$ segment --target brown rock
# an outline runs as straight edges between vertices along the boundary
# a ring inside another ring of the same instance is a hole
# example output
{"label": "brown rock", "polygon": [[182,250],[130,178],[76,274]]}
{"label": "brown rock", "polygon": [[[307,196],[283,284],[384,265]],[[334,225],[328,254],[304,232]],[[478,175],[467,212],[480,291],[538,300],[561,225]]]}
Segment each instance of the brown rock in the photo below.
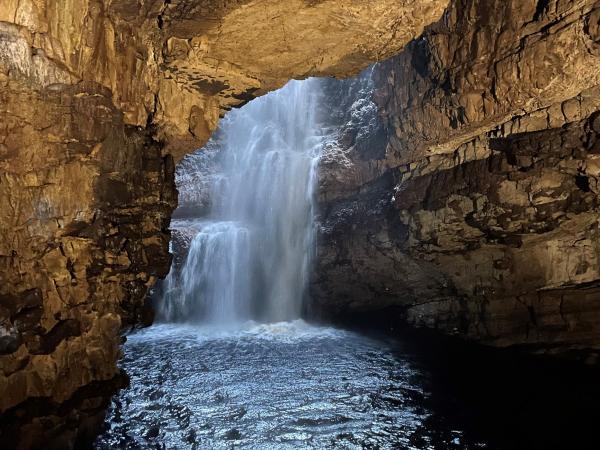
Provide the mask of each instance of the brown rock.
{"label": "brown rock", "polygon": [[[335,198],[322,186],[322,239],[314,291],[316,305],[335,314],[393,307],[403,311],[401,319],[415,325],[435,328],[497,346],[519,345],[534,351],[586,359],[597,352],[600,345],[600,327],[591,325],[600,312],[600,249],[597,244],[599,211],[597,156],[599,136],[597,123],[600,107],[598,22],[599,2],[460,0],[452,3],[442,20],[431,26],[398,55],[375,67],[376,99],[388,135],[384,160],[372,158],[381,171],[365,183],[356,183],[355,176],[338,177],[334,193],[349,191]],[[344,166],[356,166],[358,158],[353,156]]]}
{"label": "brown rock", "polygon": [[[54,0],[7,0],[0,5],[0,225],[0,410],[7,418],[0,427],[0,441],[9,446],[18,430],[22,449],[42,443],[68,449],[85,427],[78,427],[78,414],[97,417],[100,407],[86,412],[85,405],[98,397],[85,386],[115,387],[121,328],[150,320],[145,304],[146,293],[158,277],[165,276],[172,261],[168,251],[170,216],[176,204],[173,161],[205,143],[224,112],[282,85],[290,78],[314,75],[348,75],[381,58],[393,55],[441,14],[448,0],[411,1],[381,0],[367,4],[351,1],[327,0],[318,2],[261,0],[191,1],[76,0],[67,4]],[[71,405],[72,415],[59,414],[60,404]]]}

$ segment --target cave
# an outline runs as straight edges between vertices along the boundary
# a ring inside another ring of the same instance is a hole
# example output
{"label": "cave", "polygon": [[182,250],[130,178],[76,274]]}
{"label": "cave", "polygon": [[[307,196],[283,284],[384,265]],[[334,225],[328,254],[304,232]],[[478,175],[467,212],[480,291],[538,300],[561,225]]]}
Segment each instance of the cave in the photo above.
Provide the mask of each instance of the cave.
{"label": "cave", "polygon": [[504,449],[595,448],[594,421],[600,414],[599,364],[600,358],[600,3],[595,0],[375,0],[368,2],[349,0],[6,0],[0,7],[0,447],[9,449],[64,448],[317,448]]}

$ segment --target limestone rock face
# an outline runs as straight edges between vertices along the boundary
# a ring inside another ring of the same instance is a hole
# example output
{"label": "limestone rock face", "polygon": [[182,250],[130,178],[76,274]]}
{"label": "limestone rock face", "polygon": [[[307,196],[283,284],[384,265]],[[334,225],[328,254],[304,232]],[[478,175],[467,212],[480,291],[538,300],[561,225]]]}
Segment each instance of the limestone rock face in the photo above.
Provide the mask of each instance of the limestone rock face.
{"label": "limestone rock face", "polygon": [[[388,139],[366,162],[356,155],[343,165],[359,171],[365,183],[357,182],[357,176],[338,177],[334,193],[346,192],[336,198],[323,192],[321,253],[314,290],[317,303],[336,314],[395,307],[405,321],[499,346],[522,345],[531,350],[595,360],[600,349],[600,272],[598,170],[600,103],[600,4],[596,1],[530,1],[460,0],[453,2],[441,20],[408,45],[402,53],[374,67],[375,98]],[[325,164],[323,178],[333,178]]]}
{"label": "limestone rock face", "polygon": [[[121,328],[150,320],[144,306],[149,287],[169,270],[169,220],[177,201],[174,183],[175,161],[206,142],[223,113],[296,77],[355,74],[372,62],[391,58],[373,68],[373,86],[359,81],[330,84],[329,93],[344,101],[329,126],[339,131],[325,152],[320,178],[321,222],[320,257],[314,288],[316,307],[337,313],[397,307],[405,320],[496,345],[528,345],[530,349],[593,358],[599,341],[600,275],[598,235],[600,4],[593,0],[454,0],[445,12],[448,0],[168,0],[4,0],[0,5],[0,376],[0,443],[71,448],[97,421],[112,389],[121,383],[117,365]],[[204,201],[202,190],[184,202],[194,206]],[[373,102],[363,94],[374,89]]]}
{"label": "limestone rock face", "polygon": [[[119,375],[115,363],[119,355],[119,330],[142,320],[145,294],[154,281],[168,272],[170,261],[168,250],[170,213],[177,203],[173,180],[174,163],[171,156],[162,156],[160,147],[143,132],[123,125],[123,114],[113,107],[109,90],[93,83],[60,84],[34,91],[24,82],[0,75],[0,114],[2,118],[0,172],[0,220],[4,227],[0,244],[0,397],[4,415],[1,430],[3,442],[11,442],[12,426],[19,427],[21,447],[38,446],[42,431],[69,440],[75,431],[66,426],[65,412],[59,411],[58,404],[68,401],[92,415],[102,411],[102,393],[118,381]],[[19,420],[28,415],[32,404],[25,399],[37,399],[37,407],[47,415],[43,422],[34,417],[24,426]],[[102,382],[108,387],[87,391],[84,386]]]}
{"label": "limestone rock face", "polygon": [[448,0],[380,0],[369,2],[350,0],[253,0],[202,1],[176,0],[168,2],[159,16],[160,26],[165,42],[162,48],[161,73],[154,122],[158,124],[171,149],[178,155],[201,146],[215,128],[218,117],[231,108],[269,91],[280,87],[290,79],[329,75],[346,76],[357,73],[368,64],[394,55],[426,25],[438,19],[447,5]]}
{"label": "limestone rock face", "polygon": [[428,24],[439,19],[448,0],[378,0],[366,3],[353,0],[223,0],[5,0],[0,3],[0,290],[0,440],[3,446],[70,448],[101,414],[107,396],[118,383],[119,330],[150,319],[143,306],[149,289],[158,277],[166,276],[171,260],[168,250],[170,216],[177,202],[174,184],[174,163],[188,152],[204,144],[225,112],[283,84],[288,78],[316,75],[350,75],[373,61],[394,55]]}
{"label": "limestone rock face", "polygon": [[[390,145],[399,163],[450,152],[503,124],[513,123],[516,117],[531,118],[526,131],[555,127],[579,119],[575,98],[600,83],[598,40],[598,6],[596,1],[501,1],[454,1],[441,21],[432,26],[403,52],[382,64],[377,100],[387,113],[386,120],[393,129]],[[553,105],[548,124],[543,121],[548,115],[542,112]],[[555,111],[564,102],[564,110]],[[512,129],[508,133],[514,133],[520,130]]]}
{"label": "limestone rock face", "polygon": [[428,24],[438,19],[447,5],[448,0],[379,0],[367,3],[350,0],[228,0],[224,1],[208,0],[77,0],[70,2],[59,0],[9,0],[0,5],[0,61],[17,76],[30,78],[40,85],[93,81],[110,89],[114,104],[123,112],[125,124],[140,126],[154,125],[154,135],[167,144],[166,150],[180,158],[186,153],[202,146],[216,127],[220,115],[229,109],[284,84],[288,79],[313,75],[351,75],[371,62],[392,56]]}

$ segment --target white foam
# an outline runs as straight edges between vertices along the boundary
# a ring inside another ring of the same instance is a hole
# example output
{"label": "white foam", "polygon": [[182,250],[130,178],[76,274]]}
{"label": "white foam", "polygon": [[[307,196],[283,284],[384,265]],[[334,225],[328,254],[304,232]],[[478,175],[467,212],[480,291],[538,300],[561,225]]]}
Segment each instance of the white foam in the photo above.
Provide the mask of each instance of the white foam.
{"label": "white foam", "polygon": [[179,339],[189,339],[205,341],[220,340],[237,340],[241,339],[277,341],[284,342],[295,342],[301,340],[309,340],[329,338],[334,339],[340,339],[354,335],[354,333],[332,327],[314,325],[300,319],[295,320],[267,324],[250,321],[242,323],[216,326],[181,324],[159,324],[137,332],[127,338],[131,341],[160,341],[169,340],[175,337]]}

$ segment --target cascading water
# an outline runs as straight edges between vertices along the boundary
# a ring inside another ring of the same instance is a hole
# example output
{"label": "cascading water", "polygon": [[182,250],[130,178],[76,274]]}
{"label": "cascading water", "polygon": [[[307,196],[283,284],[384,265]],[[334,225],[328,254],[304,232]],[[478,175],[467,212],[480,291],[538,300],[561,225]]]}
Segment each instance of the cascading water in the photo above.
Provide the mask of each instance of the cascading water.
{"label": "cascading water", "polygon": [[161,316],[168,321],[201,321],[213,324],[236,323],[251,319],[272,322],[299,318],[306,289],[314,245],[314,188],[318,158],[322,140],[316,120],[316,109],[319,92],[319,80],[312,80],[292,81],[280,90],[257,99],[243,108],[230,112],[221,124],[218,163],[220,171],[210,182],[211,207],[208,217],[187,224],[198,232],[191,242],[187,258],[179,274],[173,269],[166,282],[166,292],[161,303]]}

